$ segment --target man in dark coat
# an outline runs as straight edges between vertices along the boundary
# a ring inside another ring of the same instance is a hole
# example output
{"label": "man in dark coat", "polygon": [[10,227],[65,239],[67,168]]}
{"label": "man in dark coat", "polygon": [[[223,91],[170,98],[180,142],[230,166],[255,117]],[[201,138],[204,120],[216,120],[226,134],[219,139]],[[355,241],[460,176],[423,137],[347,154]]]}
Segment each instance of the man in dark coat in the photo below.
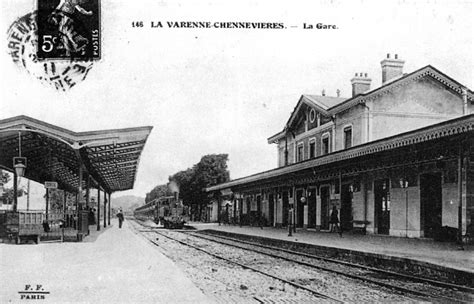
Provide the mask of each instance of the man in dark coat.
{"label": "man in dark coat", "polygon": [[332,212],[330,218],[330,223],[331,225],[330,232],[335,232],[337,231],[342,238],[342,230],[339,224],[338,211],[336,206],[333,206]]}
{"label": "man in dark coat", "polygon": [[119,228],[122,228],[122,224],[124,220],[124,216],[122,210],[123,209],[119,209],[119,213],[118,211],[117,215],[119,222]]}

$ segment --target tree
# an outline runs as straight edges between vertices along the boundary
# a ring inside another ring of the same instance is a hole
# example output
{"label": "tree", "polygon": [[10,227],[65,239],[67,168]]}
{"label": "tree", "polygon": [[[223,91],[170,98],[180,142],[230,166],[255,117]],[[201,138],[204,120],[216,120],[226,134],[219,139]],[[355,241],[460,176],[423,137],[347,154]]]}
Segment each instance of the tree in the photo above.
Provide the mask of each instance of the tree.
{"label": "tree", "polygon": [[1,176],[0,183],[5,184],[7,184],[11,179],[10,175],[6,172],[5,172],[2,170],[0,170]]}
{"label": "tree", "polygon": [[176,182],[179,188],[179,195],[185,204],[190,205],[192,204],[193,200],[193,196],[194,190],[191,184],[192,181],[194,176],[194,170],[193,168],[189,168],[187,169],[179,172],[169,177],[169,181],[171,182],[172,181]]}
{"label": "tree", "polygon": [[[0,183],[3,184],[3,193],[0,193],[1,195],[0,200],[3,200],[4,205],[5,204],[13,204],[14,198],[14,189],[5,187],[5,186],[11,179],[11,177],[9,173],[5,172],[2,170],[0,170]],[[16,197],[20,197],[26,194],[26,190],[22,188],[18,188]]]}
{"label": "tree", "polygon": [[[179,195],[185,205],[190,206],[192,211],[195,215],[196,219],[200,218],[202,211],[202,207],[209,203],[210,199],[205,191],[205,188],[229,181],[229,172],[227,168],[228,154],[212,154],[203,156],[199,162],[192,167],[182,171],[180,171],[169,177],[169,182],[175,182],[179,188]],[[146,194],[146,203],[147,203],[159,197],[173,195],[169,185],[156,185],[150,192]]]}
{"label": "tree", "polygon": [[195,164],[193,167],[175,174],[169,178],[170,181],[174,181],[179,185],[180,191],[180,196],[185,204],[191,207],[193,213],[194,213],[199,219],[202,213],[202,208],[208,204],[210,200],[204,188],[229,181],[229,172],[227,168],[228,154],[210,154],[202,157],[199,163]]}
{"label": "tree", "polygon": [[147,203],[159,197],[172,195],[171,191],[169,190],[167,185],[165,184],[161,185],[158,185],[153,188],[150,192],[146,194],[145,203]]}

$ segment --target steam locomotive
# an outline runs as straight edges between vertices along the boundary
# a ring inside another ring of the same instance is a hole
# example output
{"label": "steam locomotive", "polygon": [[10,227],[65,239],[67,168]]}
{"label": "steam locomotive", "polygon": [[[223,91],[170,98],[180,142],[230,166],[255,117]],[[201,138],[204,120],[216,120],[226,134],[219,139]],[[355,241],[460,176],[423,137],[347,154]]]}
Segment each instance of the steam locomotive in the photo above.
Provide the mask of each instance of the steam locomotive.
{"label": "steam locomotive", "polygon": [[189,221],[189,217],[190,211],[188,206],[184,206],[182,202],[178,197],[177,193],[173,196],[164,196],[155,199],[145,205],[134,210],[134,217],[142,221],[147,220],[153,220],[156,224],[160,224],[164,226],[164,228],[171,229],[181,229],[184,227],[185,223]]}

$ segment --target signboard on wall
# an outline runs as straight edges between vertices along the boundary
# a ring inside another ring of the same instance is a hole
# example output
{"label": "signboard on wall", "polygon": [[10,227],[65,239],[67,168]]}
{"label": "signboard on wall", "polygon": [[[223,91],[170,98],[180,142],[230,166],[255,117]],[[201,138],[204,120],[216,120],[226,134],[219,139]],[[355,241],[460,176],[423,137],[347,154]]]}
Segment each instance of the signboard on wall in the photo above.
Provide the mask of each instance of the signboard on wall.
{"label": "signboard on wall", "polygon": [[44,184],[45,188],[48,189],[56,189],[58,188],[58,184],[57,182],[47,181]]}
{"label": "signboard on wall", "polygon": [[340,209],[341,206],[340,201],[339,199],[331,199],[330,202],[330,208],[333,208],[333,206],[336,206],[336,208]]}

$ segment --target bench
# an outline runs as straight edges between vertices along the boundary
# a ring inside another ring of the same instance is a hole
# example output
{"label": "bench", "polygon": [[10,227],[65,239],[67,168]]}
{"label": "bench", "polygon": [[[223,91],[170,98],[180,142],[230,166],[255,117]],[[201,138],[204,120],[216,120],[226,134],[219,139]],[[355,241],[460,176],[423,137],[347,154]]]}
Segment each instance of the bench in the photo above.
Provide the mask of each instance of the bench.
{"label": "bench", "polygon": [[366,233],[366,228],[369,223],[370,225],[370,222],[369,221],[361,220],[355,220],[351,221],[353,225],[353,232],[355,233],[359,233],[365,235]]}

